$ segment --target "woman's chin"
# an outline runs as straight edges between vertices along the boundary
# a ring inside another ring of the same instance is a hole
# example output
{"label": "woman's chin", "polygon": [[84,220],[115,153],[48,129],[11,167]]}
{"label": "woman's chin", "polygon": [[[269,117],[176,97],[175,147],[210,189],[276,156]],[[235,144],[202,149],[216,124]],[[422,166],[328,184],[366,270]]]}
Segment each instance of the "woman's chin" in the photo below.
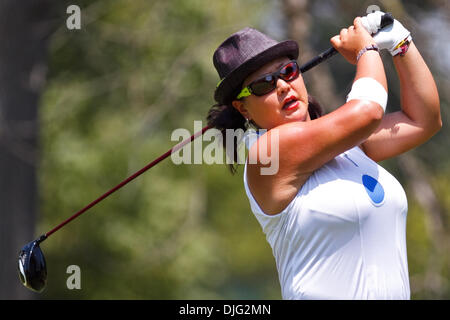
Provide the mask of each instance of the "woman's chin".
{"label": "woman's chin", "polygon": [[288,110],[289,112],[285,113],[285,119],[289,121],[289,122],[296,121],[302,121],[300,122],[308,121],[309,117],[308,116],[308,111],[298,108],[295,110]]}

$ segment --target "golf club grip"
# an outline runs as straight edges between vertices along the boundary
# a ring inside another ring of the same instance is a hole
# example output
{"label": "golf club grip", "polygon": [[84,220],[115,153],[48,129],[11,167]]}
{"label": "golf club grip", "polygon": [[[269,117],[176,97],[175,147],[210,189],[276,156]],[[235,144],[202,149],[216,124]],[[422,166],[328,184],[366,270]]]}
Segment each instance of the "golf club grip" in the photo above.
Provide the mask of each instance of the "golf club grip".
{"label": "golf club grip", "polygon": [[[320,54],[301,66],[299,70],[303,73],[307,71],[322,62],[326,60],[334,55],[338,52],[334,47],[330,47],[330,48]],[[394,19],[391,13],[386,13],[381,17],[380,28],[381,29],[393,23]]]}
{"label": "golf club grip", "polygon": [[381,17],[380,28],[379,30],[391,24],[393,24],[394,20],[394,19],[391,13],[387,12]]}

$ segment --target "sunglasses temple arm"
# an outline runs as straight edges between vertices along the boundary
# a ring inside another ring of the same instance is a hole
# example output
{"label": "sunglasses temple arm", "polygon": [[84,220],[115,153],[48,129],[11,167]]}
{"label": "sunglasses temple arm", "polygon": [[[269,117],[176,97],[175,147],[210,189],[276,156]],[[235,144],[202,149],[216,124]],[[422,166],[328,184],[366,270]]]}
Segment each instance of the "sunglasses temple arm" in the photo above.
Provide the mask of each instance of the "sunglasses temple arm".
{"label": "sunglasses temple arm", "polygon": [[169,156],[183,147],[187,144],[191,142],[198,137],[204,134],[204,132],[211,128],[207,126],[195,133],[189,138],[179,143],[170,149],[165,153],[138,171],[104,194],[92,202],[69,218],[45,234],[40,237],[37,241],[39,243],[43,241],[52,234],[74,219],[116,191],[121,188],[128,183],[133,180],[152,167]]}

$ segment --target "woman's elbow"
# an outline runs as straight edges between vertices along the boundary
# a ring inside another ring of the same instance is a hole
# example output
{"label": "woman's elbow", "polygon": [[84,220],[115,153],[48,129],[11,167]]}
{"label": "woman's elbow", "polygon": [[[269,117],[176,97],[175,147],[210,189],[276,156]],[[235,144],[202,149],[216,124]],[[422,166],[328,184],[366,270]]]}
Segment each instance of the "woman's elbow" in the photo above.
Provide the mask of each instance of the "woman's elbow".
{"label": "woman's elbow", "polygon": [[443,123],[440,110],[440,103],[438,97],[434,103],[432,108],[428,109],[431,110],[430,114],[429,125],[428,125],[433,132],[433,134],[437,133],[442,127]]}
{"label": "woman's elbow", "polygon": [[438,132],[442,127],[443,125],[443,122],[441,117],[440,114],[436,123],[436,128]]}
{"label": "woman's elbow", "polygon": [[427,120],[423,126],[424,130],[427,132],[430,137],[436,134],[442,128],[443,124],[442,118],[438,107],[435,112],[431,112]]}
{"label": "woman's elbow", "polygon": [[384,111],[382,107],[377,103],[371,101],[365,100],[359,100],[357,106],[357,112],[366,116],[368,121],[371,123],[377,123],[381,121],[383,117],[384,113]]}
{"label": "woman's elbow", "polygon": [[439,115],[435,121],[434,122],[434,133],[432,134],[435,134],[442,128],[443,124],[442,119],[440,115],[439,113]]}

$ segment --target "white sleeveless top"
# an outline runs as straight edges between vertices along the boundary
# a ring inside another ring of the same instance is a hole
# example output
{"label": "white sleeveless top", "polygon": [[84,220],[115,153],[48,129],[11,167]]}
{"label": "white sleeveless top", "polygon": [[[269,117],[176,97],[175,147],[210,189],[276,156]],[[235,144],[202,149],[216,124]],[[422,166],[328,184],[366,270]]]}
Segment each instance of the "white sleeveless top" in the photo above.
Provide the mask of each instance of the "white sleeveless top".
{"label": "white sleeveless top", "polygon": [[383,168],[366,156],[359,147],[354,147],[338,156],[314,172],[283,211],[275,215],[268,215],[263,212],[254,198],[247,184],[247,162],[244,171],[244,182],[246,193],[249,199],[252,211],[261,225],[275,257],[283,299],[410,299],[410,293],[406,246],[406,231],[407,201],[405,193],[399,182]]}

